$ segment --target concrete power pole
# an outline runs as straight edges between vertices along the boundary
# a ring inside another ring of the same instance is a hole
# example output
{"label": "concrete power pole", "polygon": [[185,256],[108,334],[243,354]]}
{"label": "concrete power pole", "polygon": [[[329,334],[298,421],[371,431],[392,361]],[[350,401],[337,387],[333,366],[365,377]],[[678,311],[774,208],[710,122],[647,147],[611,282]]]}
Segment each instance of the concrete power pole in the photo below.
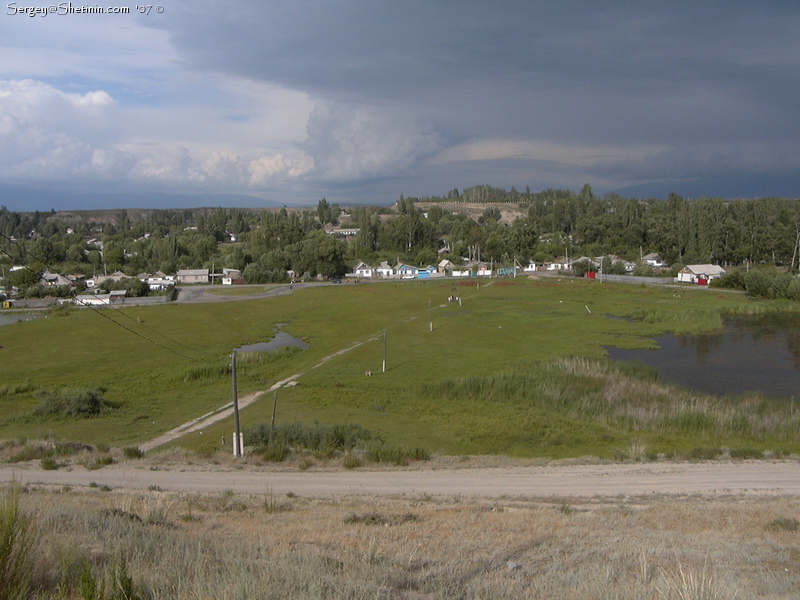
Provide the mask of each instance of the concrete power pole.
{"label": "concrete power pole", "polygon": [[232,381],[233,403],[235,427],[233,449],[233,456],[238,457],[243,455],[243,449],[242,436],[240,427],[237,384],[236,365],[236,352],[235,349],[231,355],[232,362],[231,363]]}

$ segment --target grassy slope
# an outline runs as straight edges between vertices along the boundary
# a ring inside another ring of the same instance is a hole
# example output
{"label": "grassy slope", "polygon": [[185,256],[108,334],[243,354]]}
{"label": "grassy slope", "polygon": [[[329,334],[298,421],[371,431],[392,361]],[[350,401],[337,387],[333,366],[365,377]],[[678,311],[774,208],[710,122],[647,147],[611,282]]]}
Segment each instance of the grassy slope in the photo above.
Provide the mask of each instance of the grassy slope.
{"label": "grassy slope", "polygon": [[[521,279],[486,282],[408,282],[319,288],[299,291],[292,295],[245,302],[127,308],[123,317],[110,311],[104,313],[129,328],[178,352],[169,352],[119,328],[91,310],[71,311],[68,315],[2,327],[0,381],[10,386],[28,382],[45,388],[103,386],[107,398],[122,402],[122,408],[104,417],[82,421],[8,420],[29,410],[39,401],[30,393],[0,395],[0,438],[52,434],[61,438],[125,445],[143,441],[230,401],[230,381],[224,377],[185,382],[188,367],[226,364],[232,347],[269,339],[276,323],[286,323],[284,330],[311,343],[309,350],[270,364],[243,363],[239,371],[239,394],[267,388],[277,380],[303,371],[299,386],[279,391],[279,418],[283,421],[357,422],[379,431],[388,442],[450,453],[501,452],[524,455],[608,454],[627,438],[616,428],[592,419],[581,422],[561,411],[504,399],[487,404],[481,397],[442,400],[419,393],[425,383],[491,374],[565,356],[604,357],[602,346],[641,347],[652,343],[644,337],[667,331],[690,331],[717,327],[720,311],[740,310],[751,303],[741,296],[694,289],[675,290],[568,280],[529,281]],[[213,449],[232,428],[230,420],[179,442],[197,449]],[[242,411],[243,425],[268,420],[273,406],[269,396]],[[606,318],[632,314],[645,308],[649,312],[636,322]],[[388,338],[388,372],[381,375],[384,330]],[[315,368],[326,357],[358,342],[364,344]],[[434,332],[428,326],[428,301],[434,306]],[[445,302],[450,294],[462,296],[462,306]],[[531,438],[544,435],[554,443],[542,445]]]}

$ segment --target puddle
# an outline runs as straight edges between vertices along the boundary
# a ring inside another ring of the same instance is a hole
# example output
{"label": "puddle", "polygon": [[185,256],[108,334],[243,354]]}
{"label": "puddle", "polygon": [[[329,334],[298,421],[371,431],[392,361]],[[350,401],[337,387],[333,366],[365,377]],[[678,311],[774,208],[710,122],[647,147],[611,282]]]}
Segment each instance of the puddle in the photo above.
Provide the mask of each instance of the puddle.
{"label": "puddle", "polygon": [[309,345],[300,339],[280,331],[268,342],[261,342],[249,345],[245,345],[235,349],[238,352],[245,352],[260,351],[264,352],[273,351],[283,347],[292,346],[304,349],[308,349]]}

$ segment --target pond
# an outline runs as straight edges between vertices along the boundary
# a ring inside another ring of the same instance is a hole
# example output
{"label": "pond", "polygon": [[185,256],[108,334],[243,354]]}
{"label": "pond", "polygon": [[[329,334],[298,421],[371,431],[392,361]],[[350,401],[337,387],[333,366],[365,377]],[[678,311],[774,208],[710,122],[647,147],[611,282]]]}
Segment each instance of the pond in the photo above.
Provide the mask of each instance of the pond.
{"label": "pond", "polygon": [[10,324],[21,321],[28,321],[36,318],[36,315],[28,313],[8,313],[6,314],[0,314],[0,326]]}
{"label": "pond", "polygon": [[243,346],[236,348],[236,352],[262,351],[271,351],[288,346],[294,346],[302,349],[306,349],[310,346],[300,339],[292,336],[284,332],[279,331],[275,335],[269,342],[262,342]]}
{"label": "pond", "polygon": [[800,397],[800,314],[775,314],[753,318],[726,319],[722,331],[708,334],[679,336],[668,334],[654,338],[660,348],[656,350],[623,350],[611,347],[606,348],[612,360],[635,361],[657,368],[663,381],[717,396],[736,395],[755,390],[771,397]]}

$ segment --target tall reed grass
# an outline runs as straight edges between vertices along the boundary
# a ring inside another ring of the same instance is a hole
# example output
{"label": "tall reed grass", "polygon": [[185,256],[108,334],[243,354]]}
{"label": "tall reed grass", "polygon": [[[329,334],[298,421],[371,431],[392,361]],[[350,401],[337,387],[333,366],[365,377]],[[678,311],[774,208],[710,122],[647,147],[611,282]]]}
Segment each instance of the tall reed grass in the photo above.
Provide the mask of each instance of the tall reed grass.
{"label": "tall reed grass", "polygon": [[522,415],[534,409],[539,418],[550,413],[554,425],[560,422],[558,417],[569,416],[568,427],[580,429],[582,423],[591,422],[623,435],[646,433],[681,440],[695,436],[731,440],[771,442],[795,442],[800,436],[800,413],[794,404],[781,399],[771,399],[755,394],[738,397],[719,398],[691,392],[660,383],[656,370],[637,364],[618,364],[607,360],[570,357],[518,367],[512,371],[485,376],[475,375],[423,385],[419,396],[430,402],[480,401],[487,404],[490,411],[493,403],[516,406]]}
{"label": "tall reed grass", "polygon": [[22,600],[28,597],[33,566],[32,543],[34,535],[33,524],[31,520],[20,512],[20,490],[19,486],[13,486],[0,496],[0,600]]}

